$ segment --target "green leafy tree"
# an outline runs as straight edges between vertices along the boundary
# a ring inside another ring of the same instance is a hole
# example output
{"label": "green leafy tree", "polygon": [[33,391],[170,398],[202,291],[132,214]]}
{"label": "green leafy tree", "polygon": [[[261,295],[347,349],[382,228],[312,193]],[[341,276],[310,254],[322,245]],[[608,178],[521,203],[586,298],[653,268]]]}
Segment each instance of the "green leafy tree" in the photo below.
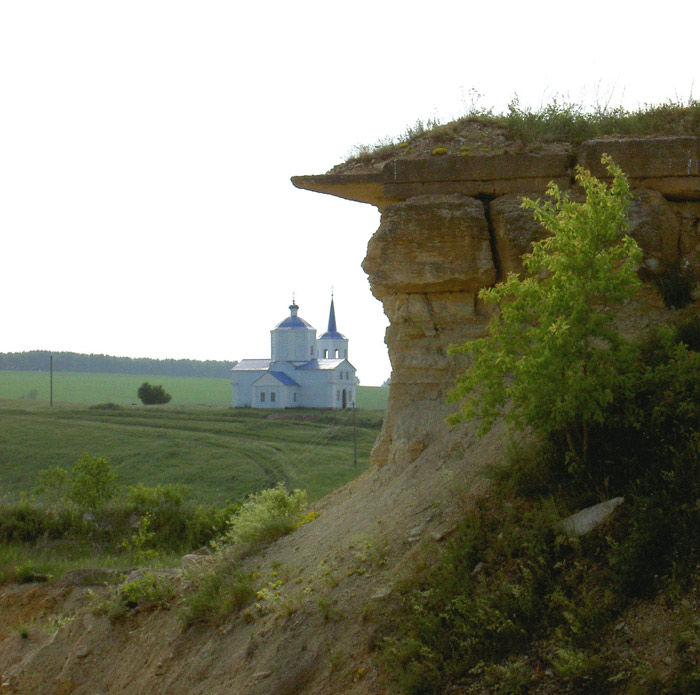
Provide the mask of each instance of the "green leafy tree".
{"label": "green leafy tree", "polygon": [[163,404],[170,402],[172,396],[160,385],[152,385],[148,382],[145,382],[138,388],[137,395],[144,405]]}
{"label": "green leafy tree", "polygon": [[39,484],[35,490],[35,493],[40,496],[49,507],[57,508],[64,504],[67,496],[70,484],[68,471],[58,465],[50,468],[39,471]]}
{"label": "green leafy tree", "polygon": [[511,273],[506,281],[479,293],[482,298],[498,307],[486,337],[450,348],[452,353],[466,353],[473,357],[470,367],[458,380],[448,399],[462,402],[461,410],[450,419],[452,423],[477,418],[482,435],[502,416],[519,428],[528,427],[544,435],[564,431],[572,461],[587,461],[589,427],[602,421],[614,394],[625,393],[633,381],[635,349],[614,329],[612,308],[632,296],[640,284],[635,271],[642,254],[635,241],[626,234],[630,194],[627,179],[609,156],[602,157],[612,181],[610,188],[580,167],[575,178],[587,196],[584,203],[574,201],[553,183],[548,187],[546,201],[524,199],[523,204],[551,235],[533,246],[532,252],[523,259],[530,276],[523,278]]}
{"label": "green leafy tree", "polygon": [[117,492],[116,477],[108,460],[103,457],[94,457],[84,453],[73,466],[70,477],[71,485],[70,498],[80,508],[94,511],[116,496]]}

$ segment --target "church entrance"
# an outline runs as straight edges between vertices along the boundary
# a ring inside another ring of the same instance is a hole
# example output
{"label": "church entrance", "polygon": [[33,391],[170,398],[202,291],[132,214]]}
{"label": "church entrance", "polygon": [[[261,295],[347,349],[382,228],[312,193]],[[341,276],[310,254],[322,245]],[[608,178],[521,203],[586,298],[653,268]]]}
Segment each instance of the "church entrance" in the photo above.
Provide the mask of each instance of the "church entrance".
{"label": "church entrance", "polygon": [[342,408],[346,410],[347,404],[347,390],[343,388],[342,395]]}

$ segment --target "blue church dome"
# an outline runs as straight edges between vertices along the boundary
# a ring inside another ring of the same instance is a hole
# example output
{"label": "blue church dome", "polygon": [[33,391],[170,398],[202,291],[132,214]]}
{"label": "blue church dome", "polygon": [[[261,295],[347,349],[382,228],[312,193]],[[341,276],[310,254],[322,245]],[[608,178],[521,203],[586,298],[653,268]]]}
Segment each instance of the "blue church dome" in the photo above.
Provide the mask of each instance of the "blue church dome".
{"label": "blue church dome", "polygon": [[294,301],[293,304],[289,306],[290,312],[290,316],[285,319],[275,326],[275,330],[278,329],[310,329],[314,330],[312,326],[306,321],[297,315],[298,307]]}

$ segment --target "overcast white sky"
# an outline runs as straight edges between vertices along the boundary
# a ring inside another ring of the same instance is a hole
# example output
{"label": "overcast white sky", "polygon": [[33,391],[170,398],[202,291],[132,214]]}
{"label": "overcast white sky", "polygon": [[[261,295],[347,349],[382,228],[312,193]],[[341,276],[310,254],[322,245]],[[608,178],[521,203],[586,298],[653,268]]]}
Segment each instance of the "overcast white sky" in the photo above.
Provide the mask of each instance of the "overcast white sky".
{"label": "overcast white sky", "polygon": [[482,93],[481,105],[502,111],[517,92],[522,104],[536,107],[556,94],[587,103],[606,100],[629,107],[691,96],[700,94],[697,42],[699,3],[670,1],[646,10],[640,2],[430,2],[259,2],[152,0],[0,0],[0,352],[43,349],[163,358],[236,359],[269,356],[269,330],[287,315],[293,291],[303,317],[322,332],[326,326],[331,287],[335,288],[338,329],[350,338],[350,357],[363,384],[379,384],[391,373],[383,338],[386,320],[359,265],[380,217],[373,207],[294,189],[291,175],[324,173],[357,145],[396,135],[418,119],[459,117],[470,103],[470,88]]}

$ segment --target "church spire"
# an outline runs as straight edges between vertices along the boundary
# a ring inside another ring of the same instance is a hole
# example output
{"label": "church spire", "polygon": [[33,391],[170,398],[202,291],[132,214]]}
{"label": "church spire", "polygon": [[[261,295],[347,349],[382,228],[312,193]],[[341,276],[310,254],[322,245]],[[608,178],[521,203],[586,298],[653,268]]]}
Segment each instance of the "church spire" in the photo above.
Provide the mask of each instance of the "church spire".
{"label": "church spire", "polygon": [[328,329],[327,329],[329,333],[333,333],[337,332],[335,313],[334,306],[334,299],[332,293],[331,299],[330,312],[329,314]]}

